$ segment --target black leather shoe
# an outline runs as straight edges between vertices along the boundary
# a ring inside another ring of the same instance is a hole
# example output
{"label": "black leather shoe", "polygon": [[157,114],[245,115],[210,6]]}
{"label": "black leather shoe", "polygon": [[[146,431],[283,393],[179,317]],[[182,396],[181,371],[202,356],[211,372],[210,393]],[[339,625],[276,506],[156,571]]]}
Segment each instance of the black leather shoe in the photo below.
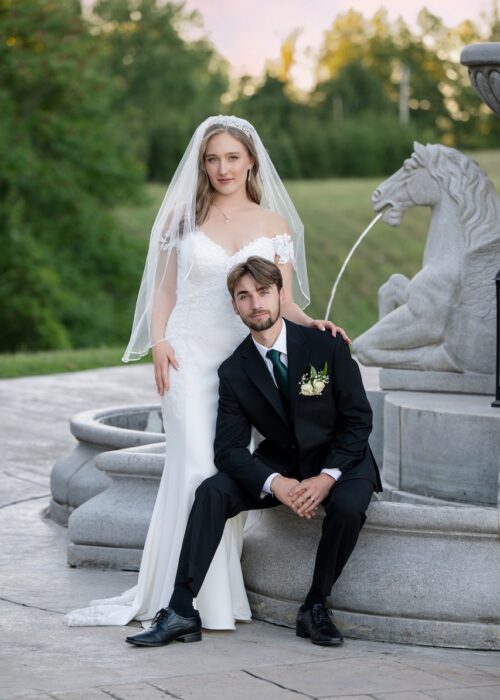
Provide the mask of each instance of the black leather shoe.
{"label": "black leather shoe", "polygon": [[194,611],[194,616],[187,618],[180,616],[171,608],[163,608],[156,615],[150,627],[144,631],[126,638],[126,642],[136,645],[149,647],[166,645],[176,640],[184,642],[192,642],[201,641],[202,637],[201,628],[201,620],[198,611]]}
{"label": "black leather shoe", "polygon": [[329,616],[326,606],[321,603],[316,603],[309,609],[305,611],[299,610],[296,622],[296,636],[304,638],[310,638],[313,644],[328,646],[337,646],[343,644],[343,637],[339,631],[332,622]]}

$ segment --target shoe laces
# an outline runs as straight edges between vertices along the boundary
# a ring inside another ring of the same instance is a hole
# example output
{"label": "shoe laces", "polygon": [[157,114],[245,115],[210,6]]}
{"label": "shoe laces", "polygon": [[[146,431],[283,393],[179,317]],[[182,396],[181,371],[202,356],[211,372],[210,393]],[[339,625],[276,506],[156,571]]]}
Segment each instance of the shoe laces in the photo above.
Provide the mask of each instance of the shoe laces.
{"label": "shoe laces", "polygon": [[324,605],[316,604],[312,606],[311,612],[311,616],[315,624],[327,625],[331,625],[331,621],[327,609]]}
{"label": "shoe laces", "polygon": [[156,614],[152,621],[151,626],[159,622],[168,614],[166,609],[162,607]]}

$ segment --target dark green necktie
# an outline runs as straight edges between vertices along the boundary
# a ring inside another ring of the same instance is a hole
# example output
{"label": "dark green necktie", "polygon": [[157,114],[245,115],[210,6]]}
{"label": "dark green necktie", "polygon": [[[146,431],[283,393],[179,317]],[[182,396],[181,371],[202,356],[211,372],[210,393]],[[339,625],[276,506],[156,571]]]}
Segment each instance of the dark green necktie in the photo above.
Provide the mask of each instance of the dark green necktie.
{"label": "dark green necktie", "polygon": [[283,396],[287,399],[289,398],[288,379],[288,370],[281,360],[279,351],[275,349],[271,349],[266,353],[266,357],[270,360],[273,366],[273,371],[279,390]]}

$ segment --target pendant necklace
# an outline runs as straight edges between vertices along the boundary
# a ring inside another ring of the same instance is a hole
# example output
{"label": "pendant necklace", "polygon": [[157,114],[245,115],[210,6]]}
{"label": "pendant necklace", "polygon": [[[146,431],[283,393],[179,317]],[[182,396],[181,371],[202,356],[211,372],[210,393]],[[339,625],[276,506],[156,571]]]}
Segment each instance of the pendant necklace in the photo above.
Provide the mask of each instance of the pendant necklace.
{"label": "pendant necklace", "polygon": [[225,225],[226,224],[230,222],[230,217],[228,217],[213,201],[212,204],[221,214],[223,217]]}

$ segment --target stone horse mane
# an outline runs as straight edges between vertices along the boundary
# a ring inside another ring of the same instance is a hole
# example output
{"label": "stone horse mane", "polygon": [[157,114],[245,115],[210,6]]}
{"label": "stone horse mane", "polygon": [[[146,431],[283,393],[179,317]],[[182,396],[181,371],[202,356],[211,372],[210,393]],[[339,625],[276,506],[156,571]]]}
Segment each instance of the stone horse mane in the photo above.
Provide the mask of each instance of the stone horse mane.
{"label": "stone horse mane", "polygon": [[[481,169],[477,162],[465,156],[458,150],[441,145],[429,144],[425,146],[416,143],[413,157],[419,165],[426,168],[429,173],[450,196],[457,206],[459,217],[463,225],[463,231],[467,253],[480,248],[498,238],[498,217],[497,213],[498,203],[498,197],[493,184],[486,174]],[[470,196],[462,196],[466,190]]]}
{"label": "stone horse mane", "polygon": [[[393,201],[397,212],[414,206],[432,206],[433,212],[425,246],[422,268],[410,279],[401,274],[391,276],[379,291],[380,320],[355,340],[353,348],[362,363],[385,368],[492,375],[495,367],[496,332],[495,315],[496,302],[494,280],[500,265],[500,200],[490,180],[477,164],[456,150],[440,145],[421,145],[415,142],[413,154],[400,170],[378,187],[374,201],[380,206]],[[412,170],[421,170],[416,181],[414,202],[411,188]]]}

